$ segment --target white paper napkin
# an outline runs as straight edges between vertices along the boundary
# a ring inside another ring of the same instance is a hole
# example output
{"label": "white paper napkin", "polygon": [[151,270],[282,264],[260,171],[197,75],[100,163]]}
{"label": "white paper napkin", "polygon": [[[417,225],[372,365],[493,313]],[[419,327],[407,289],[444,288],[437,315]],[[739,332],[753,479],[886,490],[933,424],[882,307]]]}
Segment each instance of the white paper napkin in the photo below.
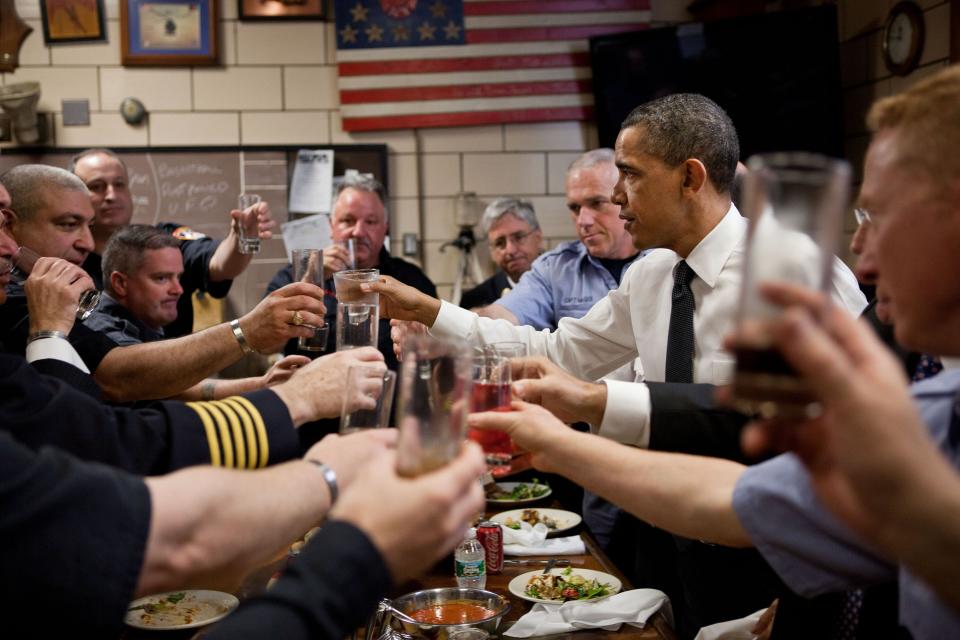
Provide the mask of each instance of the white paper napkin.
{"label": "white paper napkin", "polygon": [[751,632],[766,609],[762,609],[752,614],[743,618],[718,623],[701,628],[694,640],[754,640],[757,636]]}
{"label": "white paper napkin", "polygon": [[502,528],[504,540],[504,554],[518,556],[549,555],[571,555],[584,554],[586,550],[583,542],[579,535],[557,538],[547,539],[548,528],[542,523],[532,526],[526,522],[521,522],[519,530],[504,526]]}
{"label": "white paper napkin", "polygon": [[572,601],[559,605],[537,604],[502,635],[509,637],[522,638],[568,632],[579,629],[598,628],[615,631],[624,623],[642,629],[650,617],[663,606],[666,614],[672,625],[672,616],[668,598],[663,592],[653,589],[637,589],[623,592],[596,602],[586,602]]}

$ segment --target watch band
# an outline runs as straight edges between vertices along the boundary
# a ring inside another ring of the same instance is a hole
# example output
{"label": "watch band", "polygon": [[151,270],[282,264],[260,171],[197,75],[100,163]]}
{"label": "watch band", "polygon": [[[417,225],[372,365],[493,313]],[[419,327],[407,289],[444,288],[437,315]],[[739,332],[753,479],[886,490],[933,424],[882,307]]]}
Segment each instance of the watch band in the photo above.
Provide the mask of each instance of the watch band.
{"label": "watch band", "polygon": [[48,330],[41,330],[29,335],[26,344],[29,344],[37,340],[48,338],[56,338],[65,340],[69,339],[66,333],[60,331]]}
{"label": "watch band", "polygon": [[308,462],[317,466],[320,470],[327,485],[330,495],[330,506],[332,507],[335,503],[338,497],[339,492],[336,473],[329,465],[317,460],[307,459]]}
{"label": "watch band", "polygon": [[256,351],[248,344],[238,319],[234,319],[229,324],[234,336],[236,339],[244,354],[250,354]]}

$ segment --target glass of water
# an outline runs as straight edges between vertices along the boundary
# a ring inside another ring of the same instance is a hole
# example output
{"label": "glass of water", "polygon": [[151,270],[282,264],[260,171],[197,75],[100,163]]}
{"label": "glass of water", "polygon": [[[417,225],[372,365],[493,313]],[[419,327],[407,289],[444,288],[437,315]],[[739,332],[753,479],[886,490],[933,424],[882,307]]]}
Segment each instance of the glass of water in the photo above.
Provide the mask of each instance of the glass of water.
{"label": "glass of water", "polygon": [[361,290],[361,283],[376,282],[379,278],[379,269],[362,269],[360,270],[346,270],[334,273],[334,284],[338,301],[347,303],[362,302],[373,304],[379,304],[379,293],[368,293]]}
{"label": "glass of water", "polygon": [[246,215],[247,210],[260,203],[262,198],[259,195],[250,193],[241,193],[238,198],[238,209],[245,213],[238,226],[240,241],[240,253],[245,254],[257,254],[260,250],[259,221],[257,215]]}
{"label": "glass of water", "polygon": [[339,302],[337,306],[336,335],[336,350],[338,351],[368,346],[376,347],[378,342],[379,316],[379,305],[363,302],[349,303]]}
{"label": "glass of water", "polygon": [[[348,369],[345,395],[341,413],[340,431],[342,435],[365,429],[388,427],[393,400],[396,377],[396,372],[387,370],[376,380],[372,380],[369,373],[372,368],[361,365],[353,365]],[[353,406],[353,399],[359,392],[376,399],[376,406],[372,409],[358,409]]]}
{"label": "glass of water", "polygon": [[[294,282],[306,282],[323,288],[323,252],[319,249],[299,249],[292,252],[293,278]],[[324,323],[322,326],[304,325],[314,330],[314,335],[310,337],[299,337],[298,342],[298,349],[304,351],[317,352],[325,350],[328,336],[328,326]]]}
{"label": "glass of water", "polygon": [[[37,261],[41,256],[29,248],[20,246],[11,258],[11,279],[21,284],[26,280],[33,269]],[[89,317],[97,306],[103,293],[95,289],[87,289],[80,295],[76,312],[76,318],[81,321]]]}

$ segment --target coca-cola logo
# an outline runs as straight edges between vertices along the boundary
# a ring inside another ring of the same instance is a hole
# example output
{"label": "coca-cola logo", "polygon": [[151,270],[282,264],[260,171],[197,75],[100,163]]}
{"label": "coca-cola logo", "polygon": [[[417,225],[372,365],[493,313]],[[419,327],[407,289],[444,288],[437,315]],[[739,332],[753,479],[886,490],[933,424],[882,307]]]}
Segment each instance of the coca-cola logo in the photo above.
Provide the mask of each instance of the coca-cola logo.
{"label": "coca-cola logo", "polygon": [[395,19],[401,19],[409,17],[415,10],[417,4],[417,0],[380,0],[381,7],[386,14]]}

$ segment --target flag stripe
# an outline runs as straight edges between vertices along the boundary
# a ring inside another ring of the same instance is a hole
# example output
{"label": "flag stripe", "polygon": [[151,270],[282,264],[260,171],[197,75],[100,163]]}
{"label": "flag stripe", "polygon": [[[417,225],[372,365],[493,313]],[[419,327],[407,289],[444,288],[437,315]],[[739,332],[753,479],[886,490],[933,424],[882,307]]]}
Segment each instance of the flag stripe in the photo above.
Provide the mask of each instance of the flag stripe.
{"label": "flag stripe", "polygon": [[362,118],[343,118],[344,129],[348,131],[365,131],[387,129],[454,126],[474,126],[491,124],[578,120],[591,119],[593,111],[591,106],[550,108],[515,110],[480,111],[438,114],[416,114],[400,116],[389,116]]}
{"label": "flag stripe", "polygon": [[512,55],[522,55],[569,54],[589,51],[587,40],[575,40],[573,41],[543,42],[520,42],[506,45],[502,44],[481,44],[466,46],[406,47],[394,47],[387,49],[365,49],[337,50],[338,61],[373,61],[387,58],[397,60],[430,58],[428,59],[449,58],[477,58],[489,56]]}
{"label": "flag stripe", "polygon": [[593,94],[564,94],[551,96],[529,96],[478,98],[469,100],[436,100],[384,103],[369,103],[353,105],[343,105],[341,111],[344,119],[355,117],[401,115],[408,115],[420,113],[454,113],[471,108],[480,111],[546,108],[555,107],[576,107],[593,105]]}
{"label": "flag stripe", "polygon": [[540,0],[514,1],[493,0],[485,2],[464,2],[464,16],[499,15],[513,15],[555,13],[595,12],[599,10],[613,11],[622,10],[650,9],[649,2],[645,0]]}
{"label": "flag stripe", "polygon": [[397,87],[456,85],[465,85],[495,83],[589,80],[591,76],[590,67],[575,67],[568,66],[560,68],[534,69],[520,69],[508,71],[477,71],[442,73],[411,73],[365,76],[340,77],[339,88],[343,90],[371,89]]}
{"label": "flag stripe", "polygon": [[395,74],[428,73],[463,71],[478,71],[508,69],[527,69],[584,66],[589,65],[589,55],[585,52],[578,53],[543,55],[513,55],[470,58],[458,58],[395,60],[345,62],[338,63],[339,76],[346,77],[373,74]]}
{"label": "flag stripe", "polygon": [[645,23],[650,13],[646,11],[612,11],[599,13],[531,15],[513,15],[469,17],[465,19],[464,23],[467,30],[514,27],[562,26],[602,25],[636,23]]}
{"label": "flag stripe", "polygon": [[483,44],[507,42],[526,42],[533,41],[585,39],[594,36],[645,29],[648,25],[641,23],[635,24],[586,26],[574,27],[553,27],[498,29],[472,30],[467,32],[466,39],[468,44]]}
{"label": "flag stripe", "polygon": [[341,90],[341,105],[352,104],[433,100],[468,99],[494,97],[505,97],[539,95],[553,95],[573,93],[586,93],[592,90],[591,81],[581,81],[531,82],[477,84],[473,85],[393,88],[355,90]]}

